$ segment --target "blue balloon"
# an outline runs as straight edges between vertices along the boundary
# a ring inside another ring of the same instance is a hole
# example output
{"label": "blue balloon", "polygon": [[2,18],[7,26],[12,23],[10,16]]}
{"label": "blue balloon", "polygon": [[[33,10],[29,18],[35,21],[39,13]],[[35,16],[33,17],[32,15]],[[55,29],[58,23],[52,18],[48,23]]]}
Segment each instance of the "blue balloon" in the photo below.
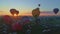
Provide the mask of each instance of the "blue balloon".
{"label": "blue balloon", "polygon": [[56,15],[59,11],[59,9],[58,8],[54,8],[53,11]]}
{"label": "blue balloon", "polygon": [[40,4],[37,5],[40,7]]}

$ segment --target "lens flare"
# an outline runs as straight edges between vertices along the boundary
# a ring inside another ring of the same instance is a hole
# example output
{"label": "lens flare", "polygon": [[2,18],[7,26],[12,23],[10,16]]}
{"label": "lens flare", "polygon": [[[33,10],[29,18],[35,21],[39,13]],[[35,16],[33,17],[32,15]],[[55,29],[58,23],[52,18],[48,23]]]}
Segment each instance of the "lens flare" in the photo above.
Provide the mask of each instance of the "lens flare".
{"label": "lens flare", "polygon": [[15,13],[14,16],[17,16]]}

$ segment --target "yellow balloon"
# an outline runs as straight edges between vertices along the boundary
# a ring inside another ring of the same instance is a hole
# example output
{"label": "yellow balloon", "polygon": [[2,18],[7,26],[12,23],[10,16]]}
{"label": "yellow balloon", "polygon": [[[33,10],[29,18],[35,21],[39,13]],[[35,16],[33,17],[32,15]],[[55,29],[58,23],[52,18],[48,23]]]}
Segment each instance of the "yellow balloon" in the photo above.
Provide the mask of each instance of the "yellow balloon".
{"label": "yellow balloon", "polygon": [[32,11],[32,15],[35,17],[38,17],[40,14],[39,8],[37,8]]}

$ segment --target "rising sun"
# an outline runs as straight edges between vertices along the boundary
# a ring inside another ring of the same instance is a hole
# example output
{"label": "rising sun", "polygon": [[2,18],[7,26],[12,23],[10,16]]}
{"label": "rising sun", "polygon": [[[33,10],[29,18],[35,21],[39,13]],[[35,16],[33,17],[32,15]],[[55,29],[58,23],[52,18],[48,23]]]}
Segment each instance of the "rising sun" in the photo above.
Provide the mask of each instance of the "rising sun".
{"label": "rising sun", "polygon": [[17,16],[15,13],[14,16]]}

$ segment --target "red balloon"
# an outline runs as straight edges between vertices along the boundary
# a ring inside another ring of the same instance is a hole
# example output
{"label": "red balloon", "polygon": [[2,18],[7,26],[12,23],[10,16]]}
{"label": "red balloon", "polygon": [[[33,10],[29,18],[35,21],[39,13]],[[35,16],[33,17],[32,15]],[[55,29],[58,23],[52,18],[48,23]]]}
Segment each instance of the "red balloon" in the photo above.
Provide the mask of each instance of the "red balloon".
{"label": "red balloon", "polygon": [[11,24],[12,22],[10,16],[6,15],[4,17],[3,15],[4,22],[7,24]]}
{"label": "red balloon", "polygon": [[14,23],[12,26],[12,30],[16,31],[19,30],[19,31],[22,30],[22,25],[17,22],[18,23]]}

